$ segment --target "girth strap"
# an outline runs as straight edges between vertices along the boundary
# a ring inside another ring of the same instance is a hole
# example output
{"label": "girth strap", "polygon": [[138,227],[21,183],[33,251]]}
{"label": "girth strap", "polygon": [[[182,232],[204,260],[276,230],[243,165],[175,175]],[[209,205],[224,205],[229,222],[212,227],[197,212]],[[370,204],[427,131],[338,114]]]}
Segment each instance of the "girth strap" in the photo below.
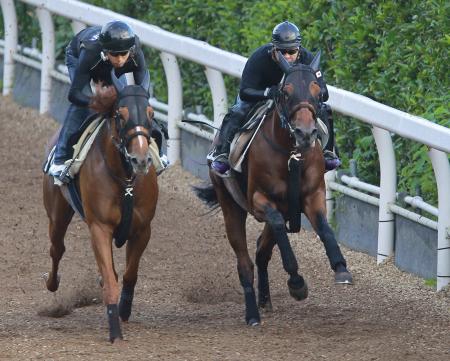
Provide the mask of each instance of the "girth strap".
{"label": "girth strap", "polygon": [[127,181],[127,182],[123,189],[124,191],[122,200],[121,219],[120,223],[115,230],[113,235],[116,247],[121,248],[125,243],[128,238],[131,226],[134,202],[134,176],[133,179]]}

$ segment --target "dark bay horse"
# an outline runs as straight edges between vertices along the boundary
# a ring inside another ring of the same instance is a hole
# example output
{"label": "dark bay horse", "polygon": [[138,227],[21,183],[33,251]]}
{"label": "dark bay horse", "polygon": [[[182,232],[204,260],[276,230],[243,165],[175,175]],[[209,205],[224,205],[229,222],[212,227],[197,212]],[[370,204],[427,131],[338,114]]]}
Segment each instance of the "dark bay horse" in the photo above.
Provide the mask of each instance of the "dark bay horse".
{"label": "dark bay horse", "polygon": [[[148,102],[148,73],[143,85],[123,85],[112,72],[113,83],[116,90],[112,99],[102,99],[100,95],[94,97],[94,108],[107,113],[108,117],[92,146],[75,180],[81,199],[86,222],[91,236],[91,243],[102,280],[103,300],[106,306],[109,325],[109,335],[111,343],[122,338],[119,316],[122,321],[127,321],[130,317],[140,258],[148,243],[151,235],[151,222],[154,216],[158,197],[157,178],[149,150],[150,135],[152,130],[153,111]],[[59,186],[54,185],[53,178],[45,173],[43,181],[44,204],[49,218],[50,254],[52,261],[52,268],[46,281],[48,291],[55,292],[59,286],[58,266],[65,250],[64,237],[74,212]],[[122,206],[123,200],[126,196],[133,198],[130,228],[126,238],[126,266],[123,277],[123,284],[119,302],[119,290],[118,276],[114,266],[112,250],[112,240],[124,214]]]}
{"label": "dark bay horse", "polygon": [[[298,300],[304,300],[308,294],[307,284],[299,272],[299,267],[288,238],[286,227],[286,220],[292,221],[292,214],[300,218],[300,212],[305,214],[323,243],[332,269],[335,273],[335,283],[352,284],[352,276],[346,267],[346,263],[326,218],[325,187],[324,177],[325,167],[321,146],[318,139],[317,114],[320,89],[316,75],[319,68],[320,52],[309,65],[299,64],[291,67],[279,52],[280,65],[285,75],[280,85],[284,95],[275,102],[275,108],[269,112],[250,146],[241,173],[233,172],[246,199],[246,210],[241,207],[226,187],[226,178],[221,177],[210,169],[211,186],[196,187],[195,191],[202,200],[211,205],[218,202],[222,210],[228,239],[237,257],[237,268],[241,284],[244,290],[246,310],[245,318],[248,325],[257,325],[261,322],[258,307],[271,312],[272,308],[269,287],[268,266],[274,245],[278,245],[282,260],[283,266],[289,277],[287,284],[291,296]],[[254,289],[254,266],[248,252],[245,225],[248,212],[261,222],[265,222],[265,226],[258,240],[255,262],[257,266],[258,282],[258,305]]]}

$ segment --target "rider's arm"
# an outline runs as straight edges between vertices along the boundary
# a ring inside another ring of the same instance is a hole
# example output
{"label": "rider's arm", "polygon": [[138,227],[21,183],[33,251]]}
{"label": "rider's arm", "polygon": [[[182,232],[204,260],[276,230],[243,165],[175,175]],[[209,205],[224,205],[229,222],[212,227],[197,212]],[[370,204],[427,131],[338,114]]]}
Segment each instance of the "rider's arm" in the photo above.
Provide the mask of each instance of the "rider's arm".
{"label": "rider's arm", "polygon": [[76,105],[84,107],[88,106],[90,101],[90,97],[84,94],[82,91],[85,86],[89,84],[91,77],[89,72],[91,67],[92,62],[90,58],[88,53],[83,49],[81,49],[78,64],[75,70],[72,83],[69,91],[68,98],[70,102]]}
{"label": "rider's arm", "polygon": [[242,100],[246,101],[253,102],[270,98],[269,94],[270,88],[267,88],[263,90],[261,90],[250,88],[242,88],[244,89],[240,89],[239,96]]}
{"label": "rider's arm", "polygon": [[136,46],[136,52],[134,55],[134,59],[136,63],[136,70],[133,71],[134,80],[137,85],[141,85],[145,75],[147,68],[143,52],[140,46]]}

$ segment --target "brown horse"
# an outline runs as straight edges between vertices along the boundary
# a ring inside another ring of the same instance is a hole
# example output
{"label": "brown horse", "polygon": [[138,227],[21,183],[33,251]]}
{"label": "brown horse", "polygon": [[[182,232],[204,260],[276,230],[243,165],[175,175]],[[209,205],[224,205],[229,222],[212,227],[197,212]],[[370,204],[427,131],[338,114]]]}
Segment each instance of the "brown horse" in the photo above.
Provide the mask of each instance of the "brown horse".
{"label": "brown horse", "polygon": [[[301,64],[291,67],[279,53],[280,65],[286,75],[280,85],[284,95],[275,101],[275,107],[269,112],[251,144],[242,168],[242,173],[232,172],[245,196],[245,209],[238,204],[238,198],[227,190],[226,184],[227,180],[210,170],[211,186],[195,188],[197,195],[210,206],[218,202],[222,210],[228,239],[236,255],[239,278],[244,291],[246,309],[245,318],[248,325],[258,325],[260,321],[259,307],[268,311],[272,310],[269,287],[268,266],[274,245],[278,245],[284,269],[289,275],[288,286],[291,296],[298,300],[304,300],[308,294],[307,284],[302,276],[298,273],[299,267],[288,238],[285,221],[289,220],[292,232],[300,229],[300,212],[305,214],[323,243],[332,268],[335,273],[335,283],[352,284],[352,277],[346,266],[346,262],[337,243],[333,232],[326,220],[325,186],[324,177],[325,169],[321,146],[318,140],[317,115],[320,87],[315,76],[319,68],[320,54],[319,52],[309,66]],[[254,266],[248,252],[245,225],[248,212],[261,222],[265,222],[265,227],[257,241],[256,261],[258,277],[258,307],[254,289]]]}
{"label": "brown horse", "polygon": [[[140,258],[148,243],[151,235],[151,222],[154,216],[158,197],[157,177],[149,151],[149,142],[152,128],[153,112],[148,102],[148,75],[142,85],[122,85],[112,72],[113,83],[116,90],[113,102],[109,102],[99,96],[93,98],[97,109],[107,113],[108,117],[92,146],[75,180],[82,203],[84,218],[90,232],[92,246],[102,280],[103,300],[106,306],[109,324],[109,336],[111,342],[122,338],[119,316],[122,321],[127,321],[131,313],[132,303]],[[50,254],[52,261],[52,268],[45,285],[49,291],[55,292],[59,285],[58,266],[65,250],[64,237],[74,211],[59,186],[54,185],[53,178],[45,173],[43,181],[44,204],[49,218]],[[123,285],[119,302],[119,289],[118,276],[114,267],[112,249],[112,239],[118,242],[116,233],[122,218],[131,216],[128,232],[124,237],[123,243],[128,240],[126,247],[126,267],[123,277]],[[132,202],[130,214],[124,215],[123,199],[127,197],[131,197]]]}

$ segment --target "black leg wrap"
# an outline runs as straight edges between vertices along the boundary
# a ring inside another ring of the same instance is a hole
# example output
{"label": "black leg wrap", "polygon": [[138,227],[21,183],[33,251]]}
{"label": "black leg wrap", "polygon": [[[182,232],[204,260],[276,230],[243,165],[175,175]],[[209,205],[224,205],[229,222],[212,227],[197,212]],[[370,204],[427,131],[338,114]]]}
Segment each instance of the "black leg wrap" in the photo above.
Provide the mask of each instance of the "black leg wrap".
{"label": "black leg wrap", "polygon": [[111,305],[107,305],[107,312],[109,327],[109,338],[112,343],[118,338],[123,339],[120,324],[117,304],[109,304]]}
{"label": "black leg wrap", "polygon": [[291,247],[287,234],[284,220],[281,214],[276,210],[272,208],[268,207],[265,210],[266,217],[272,229],[274,237],[279,247],[282,259],[283,266],[285,270],[290,276],[297,275],[298,271],[298,264],[294,254]]}
{"label": "black leg wrap", "polygon": [[256,302],[256,297],[255,292],[253,286],[253,279],[249,279],[245,278],[243,273],[238,266],[238,271],[240,282],[242,286],[244,291],[245,303],[245,319],[247,324],[252,326],[260,323],[260,317]]}
{"label": "black leg wrap", "polygon": [[257,249],[255,260],[257,266],[258,278],[258,306],[262,308],[266,308],[267,310],[271,310],[270,292],[268,272],[267,267],[268,267],[268,263],[271,257],[271,253],[263,253],[259,248],[261,237],[259,237],[257,241]]}
{"label": "black leg wrap", "polygon": [[334,233],[328,223],[324,215],[320,214],[317,216],[318,234],[324,245],[326,252],[328,258],[330,263],[331,268],[335,271],[338,264],[343,264],[346,268],[346,262],[339,247],[335,238]]}
{"label": "black leg wrap", "polygon": [[122,289],[119,306],[119,315],[122,321],[128,321],[129,318],[131,313],[132,305],[134,294],[134,288],[128,289],[124,288],[122,288]]}
{"label": "black leg wrap", "polygon": [[248,325],[253,326],[258,325],[260,322],[260,317],[256,302],[256,297],[254,289],[250,286],[251,287],[244,287],[244,291],[246,310],[245,320]]}
{"label": "black leg wrap", "polygon": [[270,292],[268,276],[267,267],[264,269],[262,269],[258,267],[258,303],[260,307],[264,307],[270,300]]}

